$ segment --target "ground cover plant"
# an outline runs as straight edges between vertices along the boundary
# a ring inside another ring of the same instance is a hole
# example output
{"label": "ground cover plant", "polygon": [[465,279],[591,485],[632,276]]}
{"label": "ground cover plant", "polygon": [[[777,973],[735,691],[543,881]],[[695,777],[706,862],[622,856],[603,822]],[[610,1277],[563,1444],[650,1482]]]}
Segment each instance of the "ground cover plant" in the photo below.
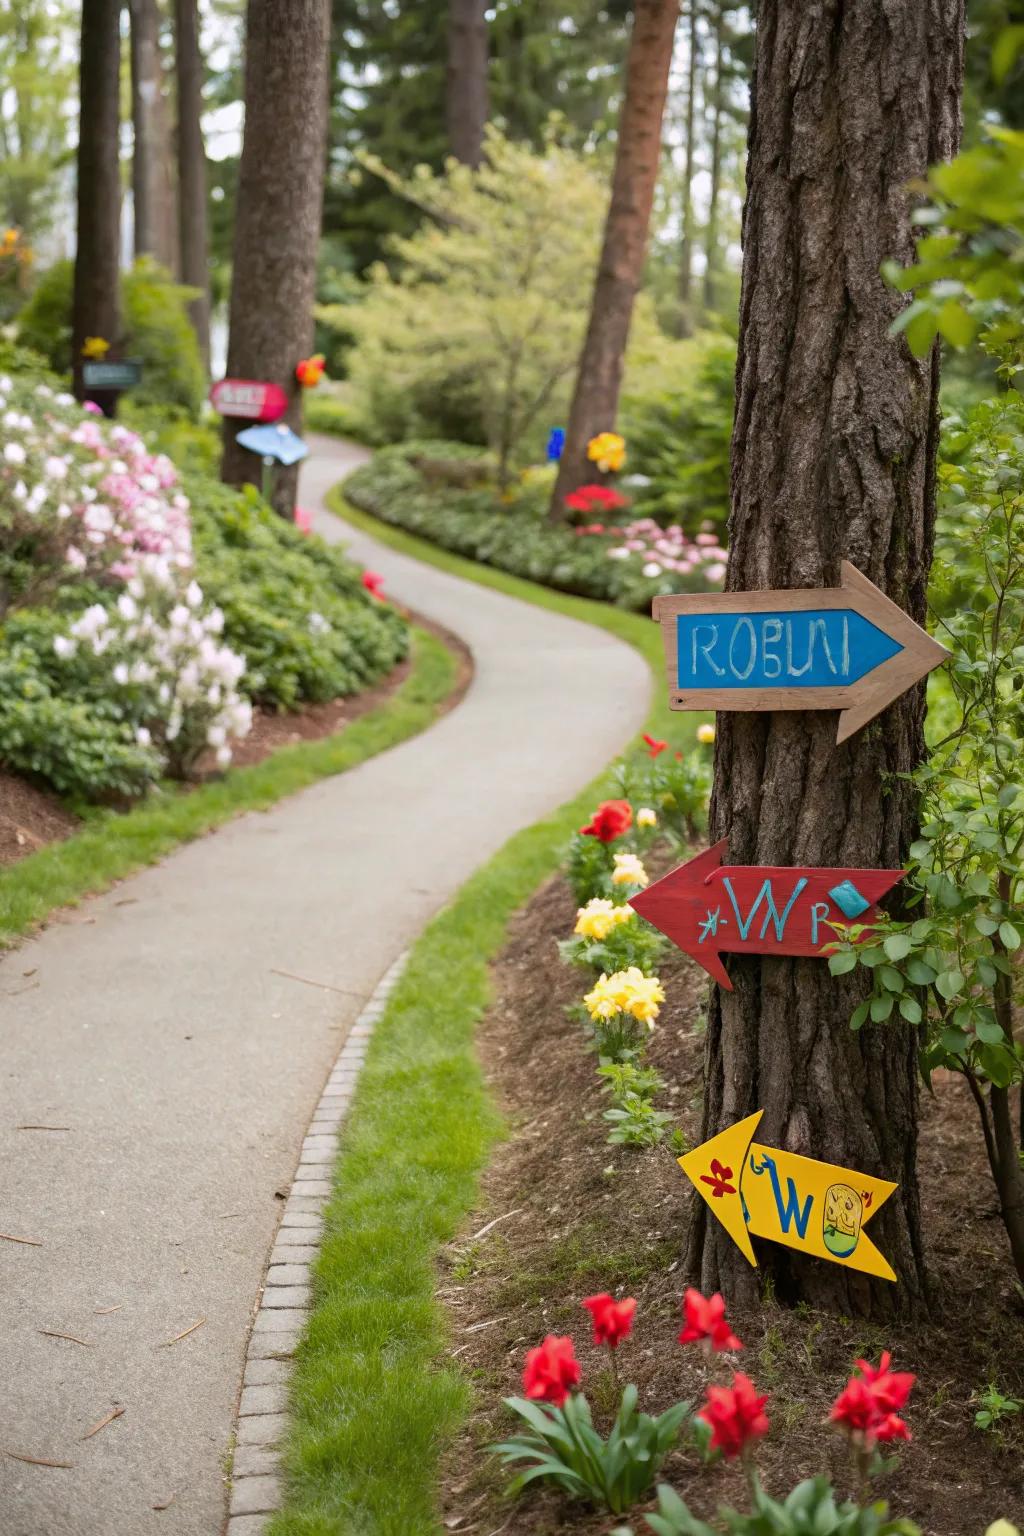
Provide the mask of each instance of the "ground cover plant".
{"label": "ground cover plant", "polygon": [[648,612],[653,595],[674,590],[713,590],[722,582],[725,555],[710,524],[691,537],[677,527],[663,528],[652,520],[633,518],[621,507],[593,520],[601,502],[591,495],[587,522],[575,527],[549,523],[545,516],[551,474],[546,470],[526,471],[516,487],[501,497],[494,478],[493,463],[465,445],[440,442],[408,442],[383,450],[347,480],[345,494],[352,505],[454,552],[518,576],[574,594],[595,598],[640,612]]}

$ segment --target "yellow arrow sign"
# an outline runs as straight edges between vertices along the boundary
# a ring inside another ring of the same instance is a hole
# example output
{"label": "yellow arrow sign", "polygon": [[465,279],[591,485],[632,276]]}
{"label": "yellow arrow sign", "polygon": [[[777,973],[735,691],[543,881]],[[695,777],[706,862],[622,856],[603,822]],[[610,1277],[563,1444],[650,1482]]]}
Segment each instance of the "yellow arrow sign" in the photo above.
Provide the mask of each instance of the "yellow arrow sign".
{"label": "yellow arrow sign", "polygon": [[749,1262],[757,1267],[750,1236],[767,1239],[808,1254],[895,1282],[896,1274],[863,1229],[898,1186],[893,1183],[752,1141],[763,1112],[759,1110],[678,1159],[680,1166]]}

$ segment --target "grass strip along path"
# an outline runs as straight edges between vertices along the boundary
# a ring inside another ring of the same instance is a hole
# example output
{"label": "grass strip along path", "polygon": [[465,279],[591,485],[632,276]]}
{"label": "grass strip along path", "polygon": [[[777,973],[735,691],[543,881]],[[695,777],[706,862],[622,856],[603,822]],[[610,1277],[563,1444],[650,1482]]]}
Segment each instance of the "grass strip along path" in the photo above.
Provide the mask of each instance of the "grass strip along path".
{"label": "grass strip along path", "polygon": [[[269,1525],[270,1536],[436,1536],[435,1492],[439,1455],[470,1408],[470,1389],[457,1369],[442,1360],[445,1337],[435,1293],[435,1257],[471,1207],[489,1147],[502,1130],[486,1090],[474,1048],[475,1029],[490,1000],[488,963],[503,945],[509,919],[559,863],[571,832],[580,825],[607,784],[600,778],[549,817],[512,837],[426,928],[373,1036],[346,1128],[317,1271],[316,1306],[295,1367],[287,1504]],[[659,683],[663,665],[659,630],[649,619],[552,591],[465,560],[350,507],[336,491],[327,501],[346,521],[404,554],[550,610],[600,626],[641,651]],[[670,722],[665,690],[656,683],[647,729],[661,736]]]}
{"label": "grass strip along path", "polygon": [[114,882],[158,861],[175,847],[200,836],[243,812],[261,811],[318,780],[343,772],[430,726],[458,681],[458,660],[437,637],[421,629],[413,629],[411,672],[392,696],[330,737],[280,748],[258,764],[229,771],[224,778],[187,791],[178,789],[155,797],[126,813],[100,812],[71,838],[51,844],[0,873],[0,951],[46,919],[55,909],[109,888]]}

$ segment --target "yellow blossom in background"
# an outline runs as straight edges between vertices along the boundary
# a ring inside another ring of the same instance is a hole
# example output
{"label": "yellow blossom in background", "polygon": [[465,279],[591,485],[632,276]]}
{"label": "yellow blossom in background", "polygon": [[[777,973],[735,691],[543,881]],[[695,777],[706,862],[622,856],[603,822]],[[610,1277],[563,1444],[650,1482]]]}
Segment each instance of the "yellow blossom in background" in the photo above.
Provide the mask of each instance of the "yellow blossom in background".
{"label": "yellow blossom in background", "polygon": [[614,856],[614,868],[611,878],[613,884],[630,884],[644,888],[649,882],[649,877],[641,860],[636,854],[628,853],[619,853]]}
{"label": "yellow blossom in background", "polygon": [[652,1026],[660,1010],[659,1005],[666,999],[658,977],[648,977],[636,966],[609,975],[603,973],[593,989],[583,999],[592,1020],[609,1019],[619,1012],[627,1013],[636,1020]]}
{"label": "yellow blossom in background", "polygon": [[614,928],[632,919],[634,915],[632,908],[628,906],[616,906],[608,898],[593,898],[583,907],[578,910],[574,933],[587,938],[603,941]]}
{"label": "yellow blossom in background", "polygon": [[91,336],[84,339],[81,351],[83,358],[94,360],[101,360],[109,350],[111,344],[101,337]]}
{"label": "yellow blossom in background", "polygon": [[698,726],[696,733],[698,742],[705,745],[712,744],[715,740],[716,733],[714,725],[709,723],[705,723]]}
{"label": "yellow blossom in background", "polygon": [[654,810],[649,807],[642,807],[637,810],[635,819],[637,827],[644,828],[650,828],[657,826],[657,816]]}
{"label": "yellow blossom in background", "polygon": [[611,432],[602,432],[588,442],[587,451],[588,459],[596,464],[598,469],[603,473],[616,472],[622,469],[626,459],[625,442],[621,435]]}

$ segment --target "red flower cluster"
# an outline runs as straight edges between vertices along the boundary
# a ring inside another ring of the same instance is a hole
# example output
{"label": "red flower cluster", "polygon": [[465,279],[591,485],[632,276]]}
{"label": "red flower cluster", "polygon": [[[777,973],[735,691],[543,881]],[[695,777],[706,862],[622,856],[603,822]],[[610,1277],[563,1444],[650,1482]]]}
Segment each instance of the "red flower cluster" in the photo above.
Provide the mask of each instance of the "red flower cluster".
{"label": "red flower cluster", "polygon": [[575,1356],[572,1338],[548,1335],[539,1346],[527,1352],[522,1379],[526,1398],[548,1402],[560,1408],[567,1399],[570,1389],[578,1385],[581,1378],[581,1367]]}
{"label": "red flower cluster", "polygon": [[582,1305],[590,1312],[593,1323],[595,1346],[607,1344],[610,1349],[616,1349],[620,1341],[630,1335],[637,1303],[634,1299],[628,1297],[617,1303],[609,1293],[602,1293],[583,1300]]}
{"label": "red flower cluster", "polygon": [[[651,758],[655,758],[668,747],[668,742],[663,740],[659,740],[647,733],[643,733],[642,739],[648,748],[648,754]],[[677,753],[677,757],[681,755]]]}
{"label": "red flower cluster", "polygon": [[833,1404],[830,1420],[840,1426],[843,1431],[869,1448],[878,1443],[911,1440],[909,1428],[898,1414],[905,1405],[917,1378],[911,1373],[890,1371],[891,1353],[884,1351],[877,1368],[862,1359],[856,1362],[859,1373],[851,1376],[846,1387]]}
{"label": "red flower cluster", "polygon": [[744,1347],[732,1331],[725,1317],[725,1303],[721,1293],[716,1293],[707,1299],[698,1291],[691,1287],[686,1292],[682,1303],[685,1325],[679,1335],[679,1343],[684,1344],[694,1342],[702,1344],[708,1353],[740,1350]]}
{"label": "red flower cluster", "polygon": [[735,1373],[731,1388],[713,1384],[707,1387],[705,1404],[696,1416],[712,1427],[711,1449],[719,1449],[728,1460],[742,1454],[748,1445],[768,1432],[769,1422],[763,1410],[768,1399],[767,1395],[758,1395],[751,1379],[743,1373]]}
{"label": "red flower cluster", "polygon": [[364,569],[361,579],[363,587],[374,597],[384,602],[383,586],[384,575]]}
{"label": "red flower cluster", "polygon": [[588,484],[580,487],[565,497],[565,506],[571,510],[579,512],[614,511],[630,505],[629,498],[610,487],[597,484]]}
{"label": "red flower cluster", "polygon": [[612,800],[601,803],[592,815],[591,821],[580,829],[581,834],[596,837],[603,843],[610,843],[624,834],[632,824],[632,808],[627,800]]}

